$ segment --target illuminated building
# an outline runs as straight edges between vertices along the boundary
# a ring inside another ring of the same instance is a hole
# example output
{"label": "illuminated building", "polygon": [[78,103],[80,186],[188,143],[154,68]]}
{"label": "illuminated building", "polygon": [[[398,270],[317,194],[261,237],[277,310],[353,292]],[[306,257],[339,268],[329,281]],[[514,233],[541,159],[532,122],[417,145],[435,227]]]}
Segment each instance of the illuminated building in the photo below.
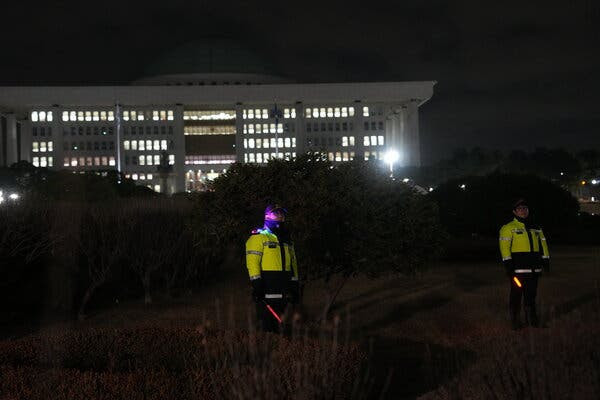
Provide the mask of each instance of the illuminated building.
{"label": "illuminated building", "polygon": [[[435,82],[396,82],[312,84],[294,83],[278,76],[253,54],[225,43],[210,46],[190,44],[176,50],[150,67],[146,77],[126,86],[37,87],[0,87],[1,139],[0,165],[6,166],[20,160],[26,160],[39,167],[85,171],[117,169],[130,178],[157,191],[172,193],[177,191],[202,189],[205,182],[219,175],[233,162],[265,163],[274,158],[291,158],[304,152],[324,152],[333,163],[350,161],[355,158],[382,160],[390,148],[398,152],[397,166],[420,166],[418,108],[432,96]],[[170,171],[159,172],[158,166],[163,162],[171,166]]]}

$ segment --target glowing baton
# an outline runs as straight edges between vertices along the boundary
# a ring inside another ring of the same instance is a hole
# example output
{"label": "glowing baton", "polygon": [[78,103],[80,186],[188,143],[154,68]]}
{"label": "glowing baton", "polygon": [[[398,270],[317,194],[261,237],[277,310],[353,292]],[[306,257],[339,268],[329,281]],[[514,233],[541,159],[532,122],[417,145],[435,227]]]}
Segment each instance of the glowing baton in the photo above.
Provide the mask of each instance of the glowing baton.
{"label": "glowing baton", "polygon": [[281,325],[282,322],[281,318],[279,316],[269,304],[263,301],[265,305],[269,311],[278,321]]}
{"label": "glowing baton", "polygon": [[517,276],[513,277],[513,280],[518,287],[521,288],[522,286],[522,285],[518,278],[516,277]]}

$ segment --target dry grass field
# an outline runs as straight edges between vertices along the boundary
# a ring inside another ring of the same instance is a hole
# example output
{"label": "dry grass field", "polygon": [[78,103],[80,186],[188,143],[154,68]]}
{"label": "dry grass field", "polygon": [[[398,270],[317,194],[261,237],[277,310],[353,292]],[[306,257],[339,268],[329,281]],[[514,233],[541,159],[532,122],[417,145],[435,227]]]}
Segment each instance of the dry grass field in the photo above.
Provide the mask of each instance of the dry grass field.
{"label": "dry grass field", "polygon": [[[355,278],[344,286],[328,320],[317,325],[326,291],[322,282],[306,286],[303,307],[298,310],[291,337],[275,338],[270,335],[254,335],[250,291],[243,268],[222,272],[227,278],[199,293],[170,300],[159,300],[148,306],[138,302],[117,302],[110,308],[92,313],[86,321],[56,324],[42,328],[34,334],[0,342],[2,398],[23,398],[24,388],[40,379],[81,385],[86,382],[96,388],[81,398],[125,398],[142,386],[149,391],[132,398],[165,398],[182,395],[178,390],[185,386],[185,398],[200,398],[226,394],[230,398],[407,398],[442,399],[467,398],[597,398],[600,394],[600,249],[588,247],[557,247],[552,249],[552,271],[541,278],[538,299],[543,328],[512,331],[508,319],[507,305],[508,283],[499,263],[467,261],[460,263],[441,262],[415,277]],[[199,358],[169,357],[169,351],[192,354],[197,345],[221,350]],[[77,370],[77,375],[61,376],[70,365]],[[37,348],[28,359],[22,354],[26,348]],[[97,337],[91,345],[80,338],[87,335]],[[101,397],[97,392],[109,388],[114,392]],[[95,354],[96,359],[84,361],[86,352]],[[159,365],[145,373],[141,365]],[[182,341],[164,340],[166,336],[183,337]],[[271,365],[287,365],[287,370],[273,369]],[[104,349],[94,352],[85,347],[92,345]],[[269,342],[271,347],[261,349],[260,342]],[[115,392],[115,386],[133,388]],[[204,393],[203,385],[209,385],[212,389]],[[90,371],[101,371],[100,375],[90,375]]]}

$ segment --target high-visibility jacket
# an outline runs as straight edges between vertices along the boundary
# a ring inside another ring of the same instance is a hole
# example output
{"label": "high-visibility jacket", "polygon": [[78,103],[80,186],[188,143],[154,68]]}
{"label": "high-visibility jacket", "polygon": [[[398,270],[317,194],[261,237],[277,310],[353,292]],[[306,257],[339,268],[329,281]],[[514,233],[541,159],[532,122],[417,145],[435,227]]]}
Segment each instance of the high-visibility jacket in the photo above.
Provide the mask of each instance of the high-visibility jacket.
{"label": "high-visibility jacket", "polygon": [[263,279],[266,297],[283,295],[288,288],[291,282],[298,281],[298,274],[297,263],[293,243],[281,243],[277,236],[267,228],[255,230],[246,243],[246,263],[250,280]]}
{"label": "high-visibility jacket", "polygon": [[537,229],[527,228],[524,223],[519,221],[515,218],[514,220],[505,225],[500,230],[499,245],[503,263],[511,259],[516,273],[538,273],[542,271],[542,266],[543,260],[550,258],[547,241],[541,228]]}

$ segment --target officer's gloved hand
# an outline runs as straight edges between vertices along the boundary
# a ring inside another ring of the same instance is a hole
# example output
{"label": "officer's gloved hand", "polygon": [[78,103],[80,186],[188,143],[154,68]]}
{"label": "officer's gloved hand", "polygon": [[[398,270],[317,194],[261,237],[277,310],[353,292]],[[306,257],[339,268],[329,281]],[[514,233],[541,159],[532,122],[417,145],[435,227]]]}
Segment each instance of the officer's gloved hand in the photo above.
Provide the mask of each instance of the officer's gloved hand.
{"label": "officer's gloved hand", "polygon": [[258,278],[251,281],[252,287],[252,296],[254,301],[258,303],[264,300],[265,296],[264,283],[263,284],[262,278]]}
{"label": "officer's gloved hand", "polygon": [[550,267],[549,258],[546,258],[542,259],[542,265],[545,273],[549,273],[550,269]]}
{"label": "officer's gloved hand", "polygon": [[514,274],[514,264],[512,259],[508,259],[510,260],[504,260],[503,263],[505,270],[506,276],[510,278],[512,278]]}
{"label": "officer's gloved hand", "polygon": [[290,282],[289,293],[289,301],[293,304],[298,304],[300,300],[300,294],[299,281],[292,281]]}

